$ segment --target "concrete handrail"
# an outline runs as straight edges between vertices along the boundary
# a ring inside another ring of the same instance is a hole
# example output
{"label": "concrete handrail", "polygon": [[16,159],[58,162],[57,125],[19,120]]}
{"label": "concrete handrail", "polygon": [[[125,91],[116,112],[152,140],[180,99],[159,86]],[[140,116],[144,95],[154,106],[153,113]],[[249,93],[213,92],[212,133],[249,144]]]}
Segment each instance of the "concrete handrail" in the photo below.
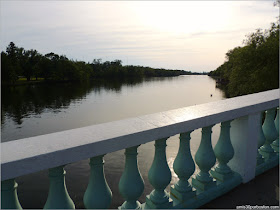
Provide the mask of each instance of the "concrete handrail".
{"label": "concrete handrail", "polygon": [[50,168],[75,162],[89,158],[127,148],[177,134],[208,126],[256,113],[279,106],[279,89],[259,93],[198,105],[133,118],[101,124],[38,136],[1,143],[1,167],[2,172],[1,177],[2,181]]}

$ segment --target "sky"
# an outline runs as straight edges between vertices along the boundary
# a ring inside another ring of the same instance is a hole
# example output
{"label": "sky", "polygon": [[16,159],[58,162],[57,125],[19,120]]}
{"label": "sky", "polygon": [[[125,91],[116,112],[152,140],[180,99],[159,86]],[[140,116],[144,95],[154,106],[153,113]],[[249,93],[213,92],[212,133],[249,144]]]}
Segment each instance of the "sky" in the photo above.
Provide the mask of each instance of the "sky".
{"label": "sky", "polygon": [[215,69],[225,61],[225,53],[229,50],[242,45],[244,38],[258,28],[269,29],[271,22],[276,22],[280,7],[273,7],[273,0],[261,1],[15,1],[1,0],[0,5],[1,9],[0,36],[0,50],[4,52],[8,44],[12,41],[19,47],[27,49],[35,49],[43,54],[51,52],[61,55],[65,55],[70,59],[91,62],[95,59],[100,58],[104,61],[122,60],[122,65],[135,65],[148,66],[156,68],[177,69],[197,72],[210,71]]}

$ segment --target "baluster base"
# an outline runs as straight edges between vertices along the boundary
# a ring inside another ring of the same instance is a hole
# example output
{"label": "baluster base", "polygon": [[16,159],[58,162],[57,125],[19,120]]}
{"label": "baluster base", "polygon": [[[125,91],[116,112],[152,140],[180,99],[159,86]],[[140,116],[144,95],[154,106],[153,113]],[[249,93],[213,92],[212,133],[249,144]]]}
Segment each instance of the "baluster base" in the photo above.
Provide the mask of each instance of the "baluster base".
{"label": "baluster base", "polygon": [[206,191],[198,193],[197,191],[197,194],[195,198],[192,198],[184,202],[178,203],[174,199],[174,204],[173,209],[195,209],[217,198],[222,195],[223,195],[242,183],[242,179],[240,175],[238,173],[234,172],[233,171],[233,175],[232,179],[228,180],[225,182],[217,182],[216,186]]}
{"label": "baluster base", "polygon": [[274,159],[276,155],[276,154],[270,145],[266,145],[262,146],[259,150],[259,152],[263,157],[266,162],[267,161],[271,159]]}
{"label": "baluster base", "polygon": [[209,190],[210,189],[214,187],[216,187],[216,181],[213,180],[209,182],[202,182],[195,178],[192,178],[192,186],[196,189],[198,193]]}
{"label": "baluster base", "polygon": [[279,154],[279,136],[271,145],[271,146],[276,153]]}
{"label": "baluster base", "polygon": [[216,186],[216,183],[210,175],[209,172],[200,171],[195,177],[196,178],[192,178],[192,186],[196,189],[198,193],[209,190],[210,189]]}
{"label": "baluster base", "polygon": [[[192,190],[190,191],[185,192],[181,192],[176,189],[174,185],[172,187],[171,185],[170,192],[170,196],[175,203],[181,203],[185,202],[195,197],[196,196],[196,192]],[[176,199],[176,202],[175,201]]]}
{"label": "baluster base", "polygon": [[228,173],[220,173],[215,169],[213,170],[211,170],[210,173],[212,176],[213,177],[218,181],[222,182],[226,181],[230,179],[234,176],[234,173],[232,171]]}
{"label": "baluster base", "polygon": [[145,209],[167,209],[172,208],[173,204],[172,198],[171,200],[169,196],[165,191],[166,197],[165,195],[165,199],[164,199],[157,201],[154,200],[151,195],[147,195],[146,198],[146,202],[143,207]]}

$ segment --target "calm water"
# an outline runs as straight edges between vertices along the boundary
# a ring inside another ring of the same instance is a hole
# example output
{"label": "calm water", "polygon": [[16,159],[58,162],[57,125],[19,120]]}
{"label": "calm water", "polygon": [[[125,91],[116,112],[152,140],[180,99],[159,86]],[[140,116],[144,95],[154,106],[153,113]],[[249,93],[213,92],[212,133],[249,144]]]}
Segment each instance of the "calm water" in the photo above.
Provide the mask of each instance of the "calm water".
{"label": "calm water", "polygon": [[[215,81],[209,77],[201,75],[197,76],[184,76],[164,78],[152,78],[143,80],[98,82],[83,84],[64,84],[29,86],[22,86],[11,88],[2,88],[1,125],[1,138],[2,142],[33,136],[70,129],[148,114],[199,104],[220,100],[224,98],[223,94],[220,90],[215,88]],[[47,170],[37,173],[17,178],[19,198],[23,208],[42,208],[47,198],[48,188]],[[82,198],[88,184],[89,172],[88,160],[78,162],[65,166],[67,172],[66,181],[69,194],[76,204],[76,208],[83,208]],[[113,193],[112,208],[116,208],[124,202],[118,191],[118,183],[124,168],[124,150],[105,155],[105,174],[109,185]],[[147,175],[153,159],[154,152],[153,141],[139,147],[139,167],[145,182],[145,190],[139,201],[145,203],[145,195],[151,193],[152,187],[148,181]],[[177,153],[179,143],[177,135],[167,140],[167,158],[172,172],[172,165]],[[191,134],[191,149],[193,156],[199,146],[201,128]],[[219,124],[213,127],[212,142],[215,146],[219,133]],[[174,172],[171,184],[177,180]]]}

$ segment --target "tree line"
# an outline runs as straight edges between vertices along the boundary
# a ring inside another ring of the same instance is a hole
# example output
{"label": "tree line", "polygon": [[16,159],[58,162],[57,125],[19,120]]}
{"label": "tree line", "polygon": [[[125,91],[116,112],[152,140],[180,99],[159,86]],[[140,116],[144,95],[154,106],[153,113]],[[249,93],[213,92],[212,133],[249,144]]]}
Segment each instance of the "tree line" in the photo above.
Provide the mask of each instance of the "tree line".
{"label": "tree line", "polygon": [[97,78],[120,78],[151,77],[174,76],[190,74],[199,74],[197,73],[193,73],[189,71],[179,70],[168,70],[160,68],[157,69],[149,67],[129,65],[123,66],[121,60],[107,61],[104,62],[100,59],[94,59],[91,63],[87,62],[68,59],[65,55],[59,55],[52,52],[44,55],[41,54],[35,49],[27,50],[21,47],[17,47],[12,41],[6,48],[6,52],[2,51],[1,54],[1,76],[2,84],[15,84],[20,77],[25,77],[28,82],[33,78],[42,78],[46,81],[82,81]]}
{"label": "tree line", "polygon": [[248,94],[279,88],[279,23],[272,23],[270,28],[266,30],[258,29],[254,32],[246,36],[246,38],[243,42],[244,46],[239,46],[232,49],[227,52],[225,62],[215,70],[210,72],[209,75],[217,78],[218,82],[221,83],[227,97],[233,97]]}

